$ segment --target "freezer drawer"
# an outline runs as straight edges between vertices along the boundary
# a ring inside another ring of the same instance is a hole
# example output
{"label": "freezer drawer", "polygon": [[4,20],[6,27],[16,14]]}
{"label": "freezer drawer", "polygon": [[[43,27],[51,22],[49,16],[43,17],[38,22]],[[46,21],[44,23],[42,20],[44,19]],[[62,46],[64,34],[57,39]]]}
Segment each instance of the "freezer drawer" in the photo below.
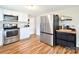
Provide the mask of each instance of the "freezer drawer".
{"label": "freezer drawer", "polygon": [[50,45],[53,46],[53,35],[41,33],[40,36],[40,41],[42,42]]}

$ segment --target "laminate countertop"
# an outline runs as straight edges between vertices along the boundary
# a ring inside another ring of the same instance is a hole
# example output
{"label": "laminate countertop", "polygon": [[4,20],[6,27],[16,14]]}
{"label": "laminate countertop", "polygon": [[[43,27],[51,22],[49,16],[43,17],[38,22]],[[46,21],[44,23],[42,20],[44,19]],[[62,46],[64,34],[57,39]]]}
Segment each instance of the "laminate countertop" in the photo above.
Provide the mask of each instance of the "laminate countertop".
{"label": "laminate countertop", "polygon": [[66,29],[60,29],[55,31],[60,32],[64,32],[69,33],[76,34],[76,31],[74,31]]}

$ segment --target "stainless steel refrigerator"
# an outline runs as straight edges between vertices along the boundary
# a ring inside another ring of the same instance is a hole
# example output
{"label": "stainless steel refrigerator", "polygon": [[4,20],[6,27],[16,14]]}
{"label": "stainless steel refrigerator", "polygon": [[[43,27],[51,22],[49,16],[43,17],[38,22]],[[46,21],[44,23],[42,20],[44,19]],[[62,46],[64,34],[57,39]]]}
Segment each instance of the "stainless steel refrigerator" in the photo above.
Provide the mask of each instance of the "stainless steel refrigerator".
{"label": "stainless steel refrigerator", "polygon": [[59,16],[58,15],[54,15],[50,14],[50,15],[41,16],[40,20],[41,18],[40,27],[40,41],[44,43],[48,44],[52,46],[55,44],[55,39],[56,39],[55,35],[56,37],[56,32],[55,32],[58,28],[59,30]]}

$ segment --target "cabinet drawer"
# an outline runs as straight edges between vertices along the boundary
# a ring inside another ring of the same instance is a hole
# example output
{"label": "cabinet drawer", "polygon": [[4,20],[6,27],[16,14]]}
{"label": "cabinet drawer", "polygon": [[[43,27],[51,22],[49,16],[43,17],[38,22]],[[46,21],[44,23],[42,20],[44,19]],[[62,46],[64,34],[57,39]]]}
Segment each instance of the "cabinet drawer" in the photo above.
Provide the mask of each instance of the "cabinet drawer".
{"label": "cabinet drawer", "polygon": [[57,32],[57,36],[56,34],[57,39],[60,39],[70,41],[76,41],[76,34],[66,33],[61,32]]}
{"label": "cabinet drawer", "polygon": [[62,32],[57,32],[57,36],[56,34],[57,38],[61,39],[68,38],[66,36],[68,35]]}
{"label": "cabinet drawer", "polygon": [[76,36],[74,35],[67,35],[65,39],[66,40],[70,41],[74,41],[75,43],[76,39]]}
{"label": "cabinet drawer", "polygon": [[68,47],[75,47],[75,43],[62,40],[58,39],[57,40],[57,44]]}

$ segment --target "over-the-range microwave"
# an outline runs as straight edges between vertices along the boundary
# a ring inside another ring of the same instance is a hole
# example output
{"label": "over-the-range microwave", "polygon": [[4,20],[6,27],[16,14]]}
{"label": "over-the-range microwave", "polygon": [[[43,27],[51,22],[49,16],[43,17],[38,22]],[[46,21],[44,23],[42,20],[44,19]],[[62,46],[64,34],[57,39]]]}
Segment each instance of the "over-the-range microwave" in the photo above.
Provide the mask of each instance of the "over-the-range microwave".
{"label": "over-the-range microwave", "polygon": [[18,16],[10,15],[8,15],[4,14],[4,18],[3,21],[18,21]]}

